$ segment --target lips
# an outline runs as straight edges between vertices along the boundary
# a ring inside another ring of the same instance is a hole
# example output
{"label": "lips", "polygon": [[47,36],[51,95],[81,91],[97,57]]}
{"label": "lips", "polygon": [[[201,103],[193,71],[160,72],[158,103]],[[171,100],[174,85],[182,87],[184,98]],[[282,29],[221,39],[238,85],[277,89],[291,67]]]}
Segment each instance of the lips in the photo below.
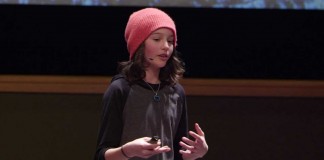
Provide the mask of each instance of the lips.
{"label": "lips", "polygon": [[166,54],[162,54],[158,56],[158,58],[159,56],[161,60],[166,61],[169,59],[168,55]]}

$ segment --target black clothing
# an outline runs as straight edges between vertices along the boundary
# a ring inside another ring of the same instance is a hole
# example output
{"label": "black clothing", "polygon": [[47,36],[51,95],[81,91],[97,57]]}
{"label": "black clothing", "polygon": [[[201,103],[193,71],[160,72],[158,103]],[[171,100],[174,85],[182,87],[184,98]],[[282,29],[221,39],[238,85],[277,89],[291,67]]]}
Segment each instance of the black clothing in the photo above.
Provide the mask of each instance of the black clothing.
{"label": "black clothing", "polygon": [[[105,93],[103,99],[103,107],[101,123],[98,139],[98,144],[95,156],[96,160],[104,160],[104,154],[108,148],[115,148],[138,138],[145,137],[159,136],[161,139],[162,146],[168,145],[172,151],[150,157],[149,160],[178,160],[182,159],[181,155],[178,151],[182,148],[179,144],[181,137],[188,137],[187,110],[186,99],[183,87],[178,83],[172,86],[162,82],[158,94],[160,98],[159,102],[153,101],[154,92],[158,90],[158,84],[148,84],[143,81],[138,81],[137,83],[131,84],[121,75],[117,75],[113,77],[111,84]],[[136,160],[142,158],[135,157],[131,160]],[[151,89],[148,85],[151,85]]]}

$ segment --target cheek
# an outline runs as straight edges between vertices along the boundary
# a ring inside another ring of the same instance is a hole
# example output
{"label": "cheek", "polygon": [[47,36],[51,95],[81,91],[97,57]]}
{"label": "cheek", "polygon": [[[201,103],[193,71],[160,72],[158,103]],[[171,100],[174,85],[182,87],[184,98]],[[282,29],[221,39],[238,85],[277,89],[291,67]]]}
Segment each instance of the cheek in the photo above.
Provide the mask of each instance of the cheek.
{"label": "cheek", "polygon": [[156,53],[156,48],[152,46],[148,45],[147,45],[144,50],[145,51],[145,55],[148,56],[154,55],[155,51]]}

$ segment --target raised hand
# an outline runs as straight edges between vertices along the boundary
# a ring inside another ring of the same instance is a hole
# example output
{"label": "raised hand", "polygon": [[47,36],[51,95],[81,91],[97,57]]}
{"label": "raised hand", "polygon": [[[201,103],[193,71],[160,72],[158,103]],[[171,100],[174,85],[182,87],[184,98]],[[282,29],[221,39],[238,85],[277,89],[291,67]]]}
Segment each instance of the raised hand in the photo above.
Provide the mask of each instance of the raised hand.
{"label": "raised hand", "polygon": [[195,123],[195,128],[196,132],[190,131],[189,130],[189,135],[193,137],[196,140],[191,140],[186,137],[182,137],[182,141],[180,141],[180,145],[186,150],[180,150],[180,154],[181,153],[184,160],[194,160],[198,158],[202,158],[207,152],[208,150],[208,146],[205,139],[205,135],[204,133],[198,124],[199,123]]}

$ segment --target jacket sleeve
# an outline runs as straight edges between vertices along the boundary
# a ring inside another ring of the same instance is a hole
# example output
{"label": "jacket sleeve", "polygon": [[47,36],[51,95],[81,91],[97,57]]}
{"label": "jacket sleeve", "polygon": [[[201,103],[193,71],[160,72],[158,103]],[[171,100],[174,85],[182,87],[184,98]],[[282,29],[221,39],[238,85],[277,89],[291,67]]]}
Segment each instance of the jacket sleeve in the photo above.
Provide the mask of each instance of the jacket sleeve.
{"label": "jacket sleeve", "polygon": [[117,80],[112,82],[108,89],[106,91],[103,97],[102,105],[103,105],[98,135],[97,144],[94,160],[105,160],[104,155],[106,151],[110,148],[114,148],[119,147],[122,133],[123,125],[122,115],[123,113],[123,108],[126,102],[127,96],[128,87],[123,80]]}
{"label": "jacket sleeve", "polygon": [[174,150],[174,159],[178,160],[182,160],[182,156],[179,152],[179,149],[180,151],[182,147],[179,144],[180,140],[181,142],[182,137],[188,137],[188,121],[187,106],[186,97],[183,89],[182,86],[178,86],[179,88],[177,89],[181,98],[182,103],[181,104],[182,111],[178,127],[173,144]]}

